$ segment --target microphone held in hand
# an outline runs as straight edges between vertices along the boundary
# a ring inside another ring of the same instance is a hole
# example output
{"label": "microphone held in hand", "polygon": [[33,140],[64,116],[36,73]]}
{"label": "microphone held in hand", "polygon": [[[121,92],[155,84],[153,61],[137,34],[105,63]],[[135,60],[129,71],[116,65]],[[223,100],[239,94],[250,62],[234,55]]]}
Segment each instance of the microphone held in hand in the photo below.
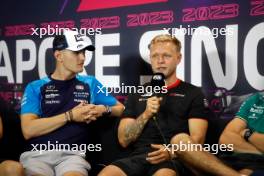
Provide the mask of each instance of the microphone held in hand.
{"label": "microphone held in hand", "polygon": [[[164,90],[164,88],[166,89],[166,93],[167,93],[167,89],[163,86],[165,86],[165,77],[163,73],[155,73],[152,77],[151,84],[153,92],[152,96],[154,96],[161,97],[162,99],[163,104],[165,102],[164,99],[167,96],[163,96],[163,92],[160,90]],[[156,126],[164,143],[165,144],[169,144],[166,138],[165,137],[164,133],[163,133],[159,124],[157,120],[157,115],[156,113],[153,117],[154,123]],[[157,93],[156,90],[159,89],[159,90]]]}
{"label": "microphone held in hand", "polygon": [[[165,77],[163,73],[155,73],[152,77],[151,81],[151,85],[153,89],[151,90],[153,90],[153,94],[156,96],[160,97],[162,95],[160,94],[163,87],[164,85],[165,87]],[[159,88],[159,92],[154,91],[157,90],[158,90]]]}
{"label": "microphone held in hand", "polygon": [[[152,91],[152,96],[162,97],[162,92],[163,88],[165,85],[165,77],[163,73],[155,73],[152,77],[151,81]],[[152,118],[155,120],[156,120],[156,115]]]}

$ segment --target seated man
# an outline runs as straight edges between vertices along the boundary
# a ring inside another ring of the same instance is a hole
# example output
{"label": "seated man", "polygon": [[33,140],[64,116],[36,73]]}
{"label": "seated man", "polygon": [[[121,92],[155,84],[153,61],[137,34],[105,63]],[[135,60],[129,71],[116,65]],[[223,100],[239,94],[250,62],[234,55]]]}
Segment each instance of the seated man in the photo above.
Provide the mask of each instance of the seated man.
{"label": "seated man", "polygon": [[187,174],[181,161],[193,168],[216,175],[227,176],[239,176],[239,173],[223,164],[215,157],[212,154],[201,151],[193,151],[189,150],[183,151],[178,150],[176,151],[166,149],[164,145],[175,144],[203,144],[205,140],[205,135],[208,127],[204,95],[200,89],[188,83],[184,82],[177,78],[176,73],[176,69],[181,60],[181,45],[179,40],[169,35],[159,35],[152,40],[149,47],[150,51],[150,58],[152,69],[154,73],[163,73],[165,76],[165,83],[167,87],[167,93],[161,98],[154,96],[147,97],[147,94],[138,94],[130,95],[126,103],[126,108],[118,129],[118,138],[121,145],[125,147],[131,144],[134,150],[128,158],[121,159],[114,162],[102,170],[99,176],[140,176],[144,175],[165,176],[178,176],[183,174]]}
{"label": "seated man", "polygon": [[[23,176],[24,174],[24,170],[21,164],[18,162],[10,160],[3,160],[5,161],[0,161],[0,176]],[[0,139],[2,138],[3,134],[3,129],[2,116],[1,118],[2,114],[0,110]]]}
{"label": "seated man", "polygon": [[241,106],[234,119],[227,125],[220,138],[220,144],[234,144],[234,152],[230,155],[222,155],[221,158],[227,163],[239,170],[243,169],[243,173],[249,174],[253,172],[253,170],[264,170],[264,97],[263,93],[256,93],[248,98]]}
{"label": "seated man", "polygon": [[21,109],[21,121],[23,134],[28,143],[27,150],[20,156],[20,160],[24,167],[27,175],[64,176],[74,175],[75,176],[83,176],[87,175],[91,165],[85,159],[85,153],[88,148],[87,139],[87,123],[95,120],[102,115],[109,116],[120,116],[124,110],[123,105],[116,100],[113,96],[106,94],[99,90],[103,88],[102,84],[98,80],[91,76],[84,76],[77,74],[83,71],[86,49],[91,51],[95,48],[87,42],[87,37],[79,34],[75,31],[65,31],[63,35],[56,36],[53,42],[53,48],[56,65],[55,71],[50,75],[40,80],[34,81],[27,85],[22,102]]}

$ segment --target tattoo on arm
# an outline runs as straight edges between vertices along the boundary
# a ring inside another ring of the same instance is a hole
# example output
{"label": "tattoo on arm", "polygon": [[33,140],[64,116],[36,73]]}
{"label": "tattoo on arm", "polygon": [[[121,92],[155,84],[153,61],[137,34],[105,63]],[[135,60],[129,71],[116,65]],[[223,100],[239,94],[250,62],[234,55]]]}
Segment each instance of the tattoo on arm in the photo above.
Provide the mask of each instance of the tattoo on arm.
{"label": "tattoo on arm", "polygon": [[129,144],[137,139],[140,135],[145,126],[145,125],[149,119],[146,118],[145,119],[143,114],[141,114],[136,120],[136,122],[130,125],[126,126],[125,131],[125,139],[124,139],[127,144]]}

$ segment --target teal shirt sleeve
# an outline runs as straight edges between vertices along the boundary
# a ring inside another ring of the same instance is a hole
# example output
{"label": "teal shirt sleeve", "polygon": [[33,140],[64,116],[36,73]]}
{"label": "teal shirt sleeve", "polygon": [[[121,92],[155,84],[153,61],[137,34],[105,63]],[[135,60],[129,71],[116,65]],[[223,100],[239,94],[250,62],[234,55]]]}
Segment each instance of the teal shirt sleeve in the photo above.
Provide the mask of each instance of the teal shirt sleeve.
{"label": "teal shirt sleeve", "polygon": [[249,119],[248,119],[251,107],[252,107],[257,97],[256,93],[255,95],[253,95],[248,98],[244,101],[240,107],[239,111],[236,114],[237,117],[247,122],[248,124]]}

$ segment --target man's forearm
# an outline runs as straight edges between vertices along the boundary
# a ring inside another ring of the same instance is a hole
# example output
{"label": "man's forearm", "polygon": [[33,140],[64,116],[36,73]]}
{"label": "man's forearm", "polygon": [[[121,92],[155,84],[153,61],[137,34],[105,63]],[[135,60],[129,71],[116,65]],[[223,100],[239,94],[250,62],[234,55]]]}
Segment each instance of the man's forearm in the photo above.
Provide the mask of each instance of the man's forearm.
{"label": "man's forearm", "polygon": [[118,102],[117,104],[111,107],[112,109],[111,117],[112,116],[120,117],[122,114],[124,110],[124,106],[120,103]]}
{"label": "man's forearm", "polygon": [[261,152],[253,145],[248,142],[238,134],[233,132],[227,132],[222,135],[224,136],[221,136],[220,143],[225,144],[233,144],[234,150],[236,152],[252,153],[256,153],[260,154]]}
{"label": "man's forearm", "polygon": [[255,132],[250,136],[249,141],[251,144],[252,144],[259,150],[263,153],[264,153],[264,134],[258,133],[259,132]]}
{"label": "man's forearm", "polygon": [[130,144],[130,143],[134,141],[139,137],[142,132],[142,131],[144,128],[149,119],[145,117],[144,113],[142,113],[136,120],[135,122],[126,126],[124,132],[125,133],[124,136],[124,141],[126,145],[126,146]]}
{"label": "man's forearm", "polygon": [[[22,128],[23,134],[26,139],[29,139],[35,137],[44,135],[49,133],[53,131],[66,124],[67,120],[64,113],[51,117],[45,118],[41,118],[35,119],[22,123]],[[26,116],[25,118],[27,118]]]}

